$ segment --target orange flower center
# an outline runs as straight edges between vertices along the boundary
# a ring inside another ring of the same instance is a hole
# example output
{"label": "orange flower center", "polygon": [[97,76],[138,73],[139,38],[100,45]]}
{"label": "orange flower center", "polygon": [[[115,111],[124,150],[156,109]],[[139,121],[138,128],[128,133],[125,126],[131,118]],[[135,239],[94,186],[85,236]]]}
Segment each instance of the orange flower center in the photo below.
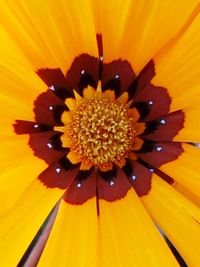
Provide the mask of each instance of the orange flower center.
{"label": "orange flower center", "polygon": [[117,161],[120,161],[133,147],[135,132],[133,120],[128,114],[128,107],[118,102],[107,99],[100,96],[96,96],[90,99],[86,99],[78,105],[72,112],[72,122],[70,123],[67,131],[71,141],[71,150],[79,154],[82,160],[86,160],[97,166],[101,165],[105,166]]}

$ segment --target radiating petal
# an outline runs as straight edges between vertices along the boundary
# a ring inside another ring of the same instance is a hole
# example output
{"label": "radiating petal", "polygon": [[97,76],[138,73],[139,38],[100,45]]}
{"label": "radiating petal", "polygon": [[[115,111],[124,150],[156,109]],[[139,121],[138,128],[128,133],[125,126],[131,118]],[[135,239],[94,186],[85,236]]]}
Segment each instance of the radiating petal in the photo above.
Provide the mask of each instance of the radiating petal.
{"label": "radiating petal", "polygon": [[182,144],[184,151],[179,157],[177,160],[167,163],[160,167],[160,169],[171,177],[176,181],[185,187],[193,193],[194,195],[199,196],[200,194],[200,163],[199,165],[200,159],[200,151],[197,147],[187,144]]}
{"label": "radiating petal", "polygon": [[15,41],[26,57],[32,64],[34,70],[44,67],[60,67],[64,73],[69,69],[72,61],[77,55],[84,52],[92,55],[96,54],[97,50],[94,25],[91,5],[89,0],[81,0],[77,2],[71,1],[51,1],[46,0],[42,1],[37,0],[35,1],[4,2],[1,6],[0,17],[0,23]]}
{"label": "radiating petal", "polygon": [[49,238],[48,242],[46,246],[39,262],[38,267],[64,266],[77,267],[79,266],[84,267],[91,267],[98,266],[98,244],[98,225],[96,209],[96,202],[95,197],[86,202],[82,205],[76,205],[68,204],[63,200],[59,209],[56,220]]}
{"label": "radiating petal", "polygon": [[99,249],[99,266],[104,267],[114,266],[118,267],[159,266],[179,266],[177,264],[158,231],[147,214],[144,208],[141,204],[138,198],[132,188],[123,199],[113,202],[108,202],[101,199],[99,204],[100,208],[99,227],[99,240],[100,244]]}
{"label": "radiating petal", "polygon": [[184,24],[187,24],[187,20],[193,18],[194,14],[191,14],[198,4],[198,0],[190,1],[184,0],[172,1],[174,0],[162,1],[157,0],[143,1],[131,0],[125,1],[121,0],[117,1],[113,0],[109,1],[104,0],[94,1],[94,14],[97,32],[102,33],[103,41],[103,47],[104,57],[106,62],[110,61],[119,57],[119,54],[122,59],[127,59],[132,65],[137,74],[151,58],[168,42],[177,34],[180,32]]}
{"label": "radiating petal", "polygon": [[199,88],[200,84],[200,70],[199,66],[200,58],[200,45],[199,47],[200,38],[199,34],[197,34],[200,30],[200,16],[198,15],[193,22],[186,32],[184,33],[180,39],[171,46],[160,53],[155,57],[155,67],[156,75],[152,81],[153,84],[165,87],[172,99],[171,108],[170,106],[171,111],[177,110],[192,106],[194,102],[199,103],[200,99],[200,92]]}
{"label": "radiating petal", "polygon": [[180,253],[188,265],[188,266],[199,267],[199,250],[200,230],[199,226],[200,220],[200,209],[186,198],[179,193],[169,185],[165,182],[156,176],[154,176],[152,182],[152,188],[149,194],[142,198],[144,204],[147,209],[156,223],[158,224]]}
{"label": "radiating petal", "polygon": [[37,232],[49,213],[62,195],[64,191],[57,189],[48,189],[44,186],[37,180],[33,181],[21,195],[17,201],[13,205],[8,212],[1,215],[0,222],[0,237],[1,241],[0,244],[0,248],[3,253],[1,253],[1,262],[2,266],[8,266],[8,258],[9,260],[9,266],[17,266],[18,262],[24,253]]}

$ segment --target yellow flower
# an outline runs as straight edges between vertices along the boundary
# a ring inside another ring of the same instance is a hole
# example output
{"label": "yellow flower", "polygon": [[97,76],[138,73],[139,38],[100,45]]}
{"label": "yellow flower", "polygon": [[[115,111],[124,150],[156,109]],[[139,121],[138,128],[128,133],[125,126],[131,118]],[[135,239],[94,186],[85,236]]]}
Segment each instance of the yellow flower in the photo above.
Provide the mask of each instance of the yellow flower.
{"label": "yellow flower", "polygon": [[180,266],[159,230],[170,240],[188,266],[199,267],[200,213],[200,150],[191,143],[200,142],[199,105],[200,95],[200,5],[198,0],[159,1],[155,0],[98,0],[65,0],[1,1],[0,12],[0,38],[1,42],[0,63],[0,136],[1,166],[0,181],[1,213],[0,226],[0,265],[9,267],[17,265],[42,224],[55,205],[59,203],[58,213],[50,235],[37,266],[104,267],[109,266],[122,267]]}

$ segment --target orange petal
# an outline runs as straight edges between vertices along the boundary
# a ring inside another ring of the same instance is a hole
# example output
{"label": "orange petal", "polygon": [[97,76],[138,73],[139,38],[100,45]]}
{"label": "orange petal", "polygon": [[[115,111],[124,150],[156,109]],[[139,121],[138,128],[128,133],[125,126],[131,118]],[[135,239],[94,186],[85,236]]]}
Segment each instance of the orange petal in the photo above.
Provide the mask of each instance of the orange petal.
{"label": "orange petal", "polygon": [[115,164],[121,168],[123,168],[124,164],[125,166],[126,161],[123,157],[122,159],[118,160],[115,161]]}
{"label": "orange petal", "polygon": [[142,146],[144,142],[141,138],[137,137],[135,137],[134,140],[133,146],[133,150],[139,150]]}
{"label": "orange petal", "polygon": [[136,135],[139,135],[143,133],[146,127],[145,128],[145,123],[136,123],[135,125]]}
{"label": "orange petal", "polygon": [[129,158],[133,160],[137,160],[137,157],[135,153],[131,152],[129,152],[128,157]]}
{"label": "orange petal", "polygon": [[110,101],[114,101],[115,99],[115,92],[112,90],[106,90],[102,93],[103,95],[103,97],[105,97],[109,99]]}
{"label": "orange petal", "polygon": [[92,163],[91,162],[87,160],[83,160],[81,163],[80,170],[88,170],[92,167]]}
{"label": "orange petal", "polygon": [[129,117],[131,117],[133,120],[133,122],[137,122],[139,120],[140,116],[140,115],[136,108],[130,108],[132,109],[128,109],[128,113]]}
{"label": "orange petal", "polygon": [[111,170],[112,170],[113,166],[113,164],[111,163],[106,165],[103,164],[98,166],[101,171],[104,172]]}
{"label": "orange petal", "polygon": [[72,164],[76,164],[82,161],[81,160],[81,159],[79,154],[73,151],[70,151],[67,156],[67,157],[70,161]]}

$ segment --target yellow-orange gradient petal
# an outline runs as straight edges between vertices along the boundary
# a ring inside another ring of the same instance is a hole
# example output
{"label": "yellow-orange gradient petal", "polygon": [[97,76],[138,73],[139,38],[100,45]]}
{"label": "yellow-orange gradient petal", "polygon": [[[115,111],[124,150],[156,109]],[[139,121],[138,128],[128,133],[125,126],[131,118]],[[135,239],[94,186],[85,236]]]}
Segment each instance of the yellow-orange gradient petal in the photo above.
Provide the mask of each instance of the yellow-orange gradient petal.
{"label": "yellow-orange gradient petal", "polygon": [[145,123],[136,123],[135,125],[136,135],[139,135],[143,133],[145,129]]}
{"label": "yellow-orange gradient petal", "polygon": [[178,33],[191,15],[199,1],[195,0],[190,1],[186,0],[179,0],[175,1],[171,0],[166,1],[152,0],[129,0],[125,1],[121,0],[116,1],[114,0],[93,0],[94,14],[97,32],[102,33],[103,37],[104,51],[104,58],[106,62],[110,61],[119,57],[126,59],[131,63],[137,74],[151,58],[168,42]]}
{"label": "yellow-orange gradient petal", "polygon": [[126,104],[128,100],[128,94],[129,93],[125,92],[124,93],[120,95],[121,96],[117,98],[116,101],[117,101],[122,104]]}
{"label": "yellow-orange gradient petal", "polygon": [[62,201],[58,212],[57,217],[48,241],[43,253],[39,262],[38,267],[64,266],[77,267],[94,267],[99,266],[98,261],[99,246],[98,241],[98,225],[96,207],[96,199],[94,198],[88,201],[82,205],[72,205]]}
{"label": "yellow-orange gradient petal", "polygon": [[64,111],[62,115],[61,120],[63,123],[63,124],[67,124],[71,122],[72,122],[72,113],[69,111]]}
{"label": "yellow-orange gradient petal", "polygon": [[36,0],[34,1],[2,1],[0,13],[0,23],[15,41],[21,50],[30,62],[35,70],[39,68],[46,67],[52,68],[55,67],[60,67],[65,74],[68,68],[75,57],[84,52],[93,55],[97,56],[97,49],[95,36],[96,34],[94,24],[91,4],[89,0],[71,1],[62,1],[44,0],[42,1]]}
{"label": "yellow-orange gradient petal", "polygon": [[92,162],[91,162],[87,160],[83,160],[81,163],[80,170],[89,170],[92,166]]}
{"label": "yellow-orange gradient petal", "polygon": [[108,99],[108,100],[113,101],[115,100],[115,92],[112,90],[107,90],[105,91],[104,91],[102,95],[104,95],[102,96]]}
{"label": "yellow-orange gradient petal", "polygon": [[81,97],[74,89],[73,91],[75,98],[76,102],[79,103],[80,103],[84,100],[83,97]]}
{"label": "yellow-orange gradient petal", "polygon": [[171,46],[167,49],[164,50],[155,57],[155,61],[156,75],[152,81],[156,85],[166,87],[172,99],[170,110],[172,111],[188,107],[192,107],[194,102],[200,102],[200,89],[199,91],[200,84],[200,70],[199,66],[200,58],[200,35],[196,33],[200,32],[200,16],[196,16],[196,17],[186,32],[182,36],[182,37]]}
{"label": "yellow-orange gradient petal", "polygon": [[174,141],[189,142],[196,142],[196,143],[200,142],[200,125],[199,121],[200,113],[200,108],[198,107],[194,108],[192,107],[190,108],[186,108],[183,110],[185,118],[184,119],[184,126],[176,136],[175,135]]}
{"label": "yellow-orange gradient petal", "polygon": [[148,195],[142,198],[144,204],[154,220],[156,224],[158,224],[180,253],[188,265],[188,266],[197,267],[199,266],[199,251],[200,229],[199,225],[200,221],[200,211],[199,207],[194,204],[178,192],[172,187],[161,179],[154,175],[152,182],[152,186],[151,190]]}
{"label": "yellow-orange gradient petal", "polygon": [[71,141],[69,136],[65,133],[60,137],[61,143],[62,141],[62,146],[68,148],[72,147],[71,146]]}
{"label": "yellow-orange gradient petal", "polygon": [[72,164],[76,164],[80,162],[81,161],[80,156],[79,154],[73,151],[70,151],[67,155],[67,157],[70,161]]}
{"label": "yellow-orange gradient petal", "polygon": [[188,144],[182,144],[184,151],[179,157],[177,160],[167,163],[160,167],[160,169],[168,175],[170,176],[176,181],[185,187],[193,193],[194,195],[199,196],[200,194],[200,152],[199,148],[196,147]]}
{"label": "yellow-orange gradient petal", "polygon": [[[0,235],[1,243],[0,241],[1,257],[1,266],[17,266],[18,262],[28,247],[30,243],[41,226],[49,213],[55,205],[63,193],[63,191],[58,189],[48,189],[37,180],[30,184],[21,195],[18,200],[14,203],[10,209],[0,217]],[[30,172],[30,168],[34,172],[33,164],[32,167],[29,167],[29,174]],[[10,197],[12,200],[12,191]],[[27,176],[23,175],[28,178],[28,173]],[[1,200],[3,204],[3,200],[1,199]]]}
{"label": "yellow-orange gradient petal", "polygon": [[95,92],[96,92],[94,88],[90,86],[89,86],[83,90],[83,94],[84,98],[89,99],[94,96]]}
{"label": "yellow-orange gradient petal", "polygon": [[200,207],[200,195],[197,195],[199,196],[193,194],[190,190],[179,183],[175,182],[174,184],[173,182],[173,187],[187,198]]}
{"label": "yellow-orange gradient petal", "polygon": [[142,146],[144,142],[141,138],[137,137],[135,137],[134,140],[133,146],[133,150],[139,150]]}
{"label": "yellow-orange gradient petal", "polygon": [[133,120],[133,122],[137,122],[139,120],[140,116],[140,115],[136,108],[130,108],[132,109],[128,109],[128,114]]}
{"label": "yellow-orange gradient petal", "polygon": [[148,215],[143,206],[140,202],[132,188],[123,199],[113,202],[108,202],[100,199],[99,236],[99,266],[104,267],[108,267],[112,266],[119,267],[130,267],[149,266],[147,267],[164,266],[169,267],[178,266],[165,242]]}
{"label": "yellow-orange gradient petal", "polygon": [[76,100],[73,98],[67,98],[65,101],[65,103],[69,109],[70,110],[74,110],[76,107]]}

